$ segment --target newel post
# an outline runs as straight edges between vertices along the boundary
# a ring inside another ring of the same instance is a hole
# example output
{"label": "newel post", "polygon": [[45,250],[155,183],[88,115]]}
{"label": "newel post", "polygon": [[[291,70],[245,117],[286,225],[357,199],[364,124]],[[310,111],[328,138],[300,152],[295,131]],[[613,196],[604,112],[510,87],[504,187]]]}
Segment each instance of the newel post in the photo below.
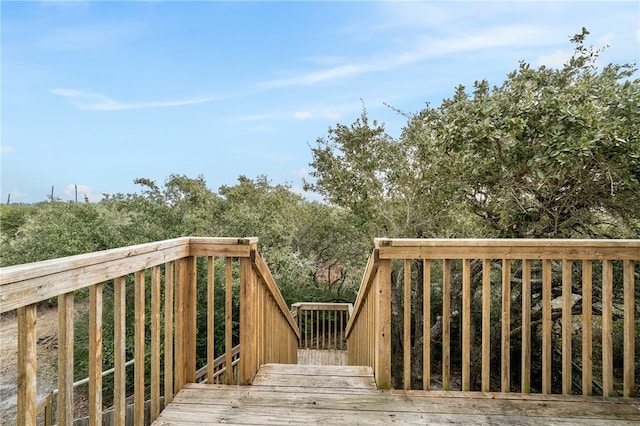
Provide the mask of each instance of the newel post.
{"label": "newel post", "polygon": [[[257,289],[257,276],[251,264],[255,261],[256,249],[251,249],[251,257],[244,257],[240,258],[240,340],[241,356],[239,362],[239,385],[250,385],[258,369],[257,361],[258,339],[258,332],[257,320],[258,316]],[[266,327],[273,326],[273,324],[267,324]]]}
{"label": "newel post", "polygon": [[176,394],[187,383],[195,383],[196,339],[196,307],[197,303],[196,290],[196,264],[195,257],[189,256],[178,260],[177,265],[177,278],[175,298],[176,307],[175,316],[175,390]]}
{"label": "newel post", "polygon": [[391,261],[388,259],[380,259],[375,282],[375,302],[377,306],[377,317],[375,320],[375,351],[374,372],[377,385],[379,389],[391,389]]}

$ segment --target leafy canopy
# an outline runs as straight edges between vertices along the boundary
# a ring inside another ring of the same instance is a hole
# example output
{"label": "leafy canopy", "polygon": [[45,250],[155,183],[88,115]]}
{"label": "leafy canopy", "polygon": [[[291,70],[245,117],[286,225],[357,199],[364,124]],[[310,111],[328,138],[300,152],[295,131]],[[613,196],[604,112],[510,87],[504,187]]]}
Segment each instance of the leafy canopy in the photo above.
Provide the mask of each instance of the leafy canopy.
{"label": "leafy canopy", "polygon": [[374,233],[409,237],[442,236],[545,237],[601,236],[606,237],[638,236],[640,228],[640,80],[634,78],[637,70],[634,64],[596,66],[600,51],[584,45],[588,30],[573,37],[574,55],[560,70],[542,66],[536,69],[523,61],[499,87],[490,87],[488,81],[477,81],[469,94],[462,85],[437,108],[428,107],[410,117],[399,139],[393,141],[375,121],[371,125],[365,112],[351,127],[339,125],[329,130],[328,138],[319,138],[313,152],[314,181],[306,186],[317,191],[333,204],[349,209],[357,216],[368,217]]}

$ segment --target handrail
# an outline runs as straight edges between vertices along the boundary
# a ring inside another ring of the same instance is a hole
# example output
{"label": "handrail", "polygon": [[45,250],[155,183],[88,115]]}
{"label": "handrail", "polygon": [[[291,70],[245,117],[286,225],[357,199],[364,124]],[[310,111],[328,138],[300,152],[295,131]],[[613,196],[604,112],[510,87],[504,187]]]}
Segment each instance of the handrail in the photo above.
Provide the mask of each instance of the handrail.
{"label": "handrail", "polygon": [[0,268],[0,313],[6,312],[110,280],[134,272],[190,256],[219,256],[248,257],[251,245],[257,243],[257,238],[244,239],[232,238],[201,238],[184,237],[174,239],[49,260]]}
{"label": "handrail", "polygon": [[358,294],[355,301],[352,314],[346,328],[347,338],[351,332],[353,326],[358,317],[363,306],[364,301],[367,297],[377,273],[379,262],[379,250],[374,249],[368,260]]}
{"label": "handrail", "polygon": [[298,302],[291,305],[291,312],[292,316],[297,322],[301,335],[299,342],[299,349],[336,350],[346,350],[346,342],[345,329],[353,309],[353,305],[349,303],[313,302]]}
{"label": "handrail", "polygon": [[244,385],[251,384],[260,366],[267,363],[297,363],[297,350],[300,333],[297,325],[293,319],[266,263],[255,249],[250,251],[250,258],[241,260],[241,282],[240,295],[241,301],[240,328],[246,332],[240,334],[240,342],[242,353],[241,363],[239,373],[239,383]]}
{"label": "handrail", "polygon": [[[225,374],[225,383],[250,384],[261,362],[295,362],[299,331],[266,264],[257,251],[257,238],[225,238],[184,237],[174,239],[22,265],[0,268],[0,312],[18,310],[18,425],[35,424],[38,409],[44,406],[36,401],[36,337],[37,303],[58,297],[58,383],[57,424],[66,425],[73,423],[73,357],[75,312],[74,293],[85,288],[89,290],[89,418],[98,419],[102,412],[102,376],[103,300],[104,288],[113,288],[114,305],[114,414],[117,425],[124,420],[126,401],[125,351],[127,298],[135,303],[134,388],[134,423],[141,424],[145,421],[144,406],[145,393],[149,390],[151,419],[159,415],[161,392],[167,405],[184,384],[196,381],[197,310],[206,309],[208,381],[219,380],[213,357],[215,298],[216,280],[224,283],[223,309],[225,313],[225,362],[230,372],[237,363],[238,374]],[[206,285],[207,300],[202,307],[197,298],[197,289]],[[233,292],[240,288],[239,312],[232,307]],[[206,269],[206,283],[198,284],[198,272]],[[241,358],[231,348],[239,343],[242,350]],[[240,277],[236,277],[234,263],[239,263]],[[206,258],[207,262],[198,266],[197,258]],[[222,266],[222,273],[217,273],[216,259]]]}
{"label": "handrail", "polygon": [[[431,365],[439,366],[443,390],[451,390],[453,373],[459,378],[461,390],[495,391],[490,385],[492,359],[500,365],[501,392],[580,393],[591,396],[594,386],[602,389],[603,396],[633,396],[635,384],[635,315],[639,297],[636,293],[637,267],[640,261],[640,240],[494,239],[399,239],[375,238],[375,248],[371,258],[377,258],[377,269],[368,265],[347,331],[349,342],[349,362],[373,366],[379,387],[391,385],[391,360],[397,361],[393,381],[406,389],[416,385],[416,376],[423,378],[422,389],[431,389]],[[391,298],[395,304],[393,320],[400,335],[394,338],[393,359],[390,336]],[[571,348],[577,324],[582,324],[580,348]],[[617,308],[622,310],[623,327],[613,327]],[[595,327],[601,328],[602,342],[594,342]],[[422,357],[421,371],[414,372],[417,357]],[[576,372],[582,376],[582,384],[572,382]],[[559,339],[554,337],[554,321],[561,332]],[[521,370],[520,380],[515,380],[512,370]],[[620,347],[620,355],[614,355],[614,340]],[[442,352],[440,361],[431,358],[438,352]],[[521,354],[520,359],[511,359],[512,352]],[[479,384],[472,381],[472,370]],[[432,345],[431,339],[437,339],[438,345]],[[392,269],[396,278],[392,286]]]}
{"label": "handrail", "polygon": [[253,268],[263,281],[270,295],[274,300],[278,306],[282,314],[297,337],[300,338],[300,331],[288,308],[279,288],[276,283],[267,264],[260,254],[255,249],[251,253],[251,259]]}

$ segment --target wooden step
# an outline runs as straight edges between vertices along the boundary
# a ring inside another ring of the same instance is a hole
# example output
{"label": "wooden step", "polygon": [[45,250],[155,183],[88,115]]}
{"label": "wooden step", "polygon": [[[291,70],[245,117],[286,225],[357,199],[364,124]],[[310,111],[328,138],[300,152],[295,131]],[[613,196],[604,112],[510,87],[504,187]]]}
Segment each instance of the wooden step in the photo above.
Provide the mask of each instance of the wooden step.
{"label": "wooden step", "polygon": [[316,389],[320,388],[343,389],[377,389],[375,381],[371,367],[357,366],[342,366],[286,364],[266,364],[261,367],[253,381],[252,386],[297,387]]}

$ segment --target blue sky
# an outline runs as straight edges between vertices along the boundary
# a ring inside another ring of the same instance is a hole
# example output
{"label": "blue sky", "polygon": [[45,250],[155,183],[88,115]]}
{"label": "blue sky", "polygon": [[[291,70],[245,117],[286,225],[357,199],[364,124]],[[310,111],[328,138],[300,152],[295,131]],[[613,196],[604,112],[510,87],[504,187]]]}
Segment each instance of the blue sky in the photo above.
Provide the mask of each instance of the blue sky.
{"label": "blue sky", "polygon": [[602,63],[640,62],[640,3],[636,1],[564,2],[354,2],[86,1],[1,1],[1,202],[35,202],[45,200],[54,185],[57,198],[73,200],[75,185],[94,202],[104,193],[128,193],[138,191],[132,180],[143,176],[162,184],[170,174],[203,175],[211,189],[236,184],[238,176],[267,176],[274,184],[287,183],[299,191],[310,168],[310,146],[337,123],[350,124],[361,114],[363,101],[371,118],[384,122],[391,136],[398,136],[406,120],[384,104],[408,112],[419,112],[428,101],[433,107],[452,95],[457,84],[472,85],[475,80],[487,79],[492,85],[500,85],[521,60],[537,65],[561,66],[571,53],[569,38],[585,26],[591,33],[588,43],[596,46],[611,45],[601,57]]}

